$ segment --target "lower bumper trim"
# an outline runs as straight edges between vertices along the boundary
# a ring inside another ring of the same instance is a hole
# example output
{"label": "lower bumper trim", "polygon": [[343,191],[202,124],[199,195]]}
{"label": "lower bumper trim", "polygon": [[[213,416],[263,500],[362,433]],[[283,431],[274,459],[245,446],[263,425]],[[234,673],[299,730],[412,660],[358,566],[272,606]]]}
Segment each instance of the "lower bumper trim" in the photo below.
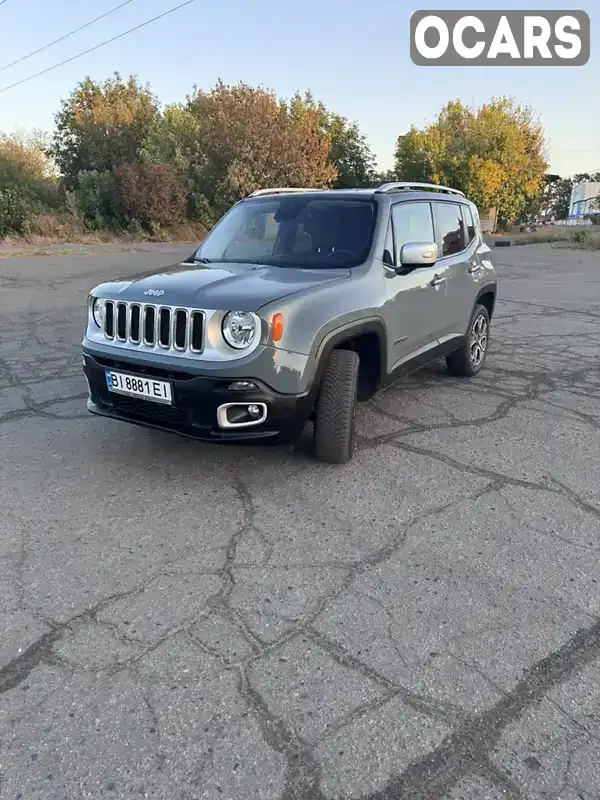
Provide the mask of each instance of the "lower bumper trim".
{"label": "lower bumper trim", "polygon": [[282,437],[280,431],[258,431],[250,429],[234,430],[236,429],[221,432],[195,427],[189,427],[170,424],[161,424],[157,421],[126,413],[126,412],[94,403],[90,398],[87,402],[87,409],[90,413],[100,416],[129,423],[138,426],[176,434],[186,438],[207,442],[220,443],[240,443],[260,440],[265,441],[279,441]]}
{"label": "lower bumper trim", "polygon": [[[252,387],[241,390],[230,390],[231,381],[200,375],[174,374],[167,379],[170,384],[172,402],[167,404],[114,392],[109,389],[106,377],[107,365],[85,352],[83,369],[89,386],[88,409],[91,413],[144,427],[176,433],[187,438],[210,442],[274,441],[292,443],[298,439],[311,415],[314,402],[312,393],[299,395],[279,394],[250,375],[247,380],[252,382]],[[131,363],[126,371],[131,374],[147,377],[145,367]]]}

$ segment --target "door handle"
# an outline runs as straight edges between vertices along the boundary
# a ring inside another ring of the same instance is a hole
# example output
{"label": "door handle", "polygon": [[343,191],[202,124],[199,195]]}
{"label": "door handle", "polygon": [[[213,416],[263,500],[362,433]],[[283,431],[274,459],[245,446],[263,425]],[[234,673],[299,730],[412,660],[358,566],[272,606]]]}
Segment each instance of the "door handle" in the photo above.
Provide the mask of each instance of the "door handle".
{"label": "door handle", "polygon": [[445,282],[446,281],[445,277],[436,276],[430,281],[430,286],[434,287],[439,285]]}
{"label": "door handle", "polygon": [[484,268],[479,264],[476,263],[467,269],[469,274],[473,274]]}

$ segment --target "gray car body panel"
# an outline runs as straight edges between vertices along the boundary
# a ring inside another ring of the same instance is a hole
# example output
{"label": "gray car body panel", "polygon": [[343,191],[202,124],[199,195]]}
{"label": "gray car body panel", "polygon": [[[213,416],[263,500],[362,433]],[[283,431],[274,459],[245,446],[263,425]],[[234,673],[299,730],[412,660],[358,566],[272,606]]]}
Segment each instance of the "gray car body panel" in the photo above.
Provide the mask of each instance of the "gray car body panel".
{"label": "gray car body panel", "polygon": [[[132,345],[118,346],[119,358],[135,362],[171,366],[195,374],[260,380],[277,392],[303,394],[311,389],[330,345],[366,332],[377,335],[382,349],[380,385],[442,354],[458,348],[467,330],[470,316],[479,294],[486,291],[496,292],[496,274],[489,258],[490,248],[484,243],[476,207],[462,196],[420,191],[379,193],[375,190],[329,191],[317,195],[352,196],[363,194],[377,202],[377,216],[371,249],[363,264],[349,269],[307,269],[231,263],[208,264],[184,262],[158,270],[150,270],[130,279],[101,284],[91,291],[94,297],[196,308],[255,312],[264,322],[261,343],[248,355],[210,360],[201,354],[175,358],[161,352],[141,353]],[[476,222],[476,238],[463,253],[438,259],[437,263],[400,274],[382,260],[389,234],[391,208],[396,202],[455,202],[470,207]],[[99,341],[90,314],[83,342],[84,353],[114,356],[117,348],[109,342]],[[285,319],[283,336],[277,343],[269,340],[268,319],[279,312]],[[144,292],[163,292],[158,299]],[[250,197],[240,202],[253,203]]]}

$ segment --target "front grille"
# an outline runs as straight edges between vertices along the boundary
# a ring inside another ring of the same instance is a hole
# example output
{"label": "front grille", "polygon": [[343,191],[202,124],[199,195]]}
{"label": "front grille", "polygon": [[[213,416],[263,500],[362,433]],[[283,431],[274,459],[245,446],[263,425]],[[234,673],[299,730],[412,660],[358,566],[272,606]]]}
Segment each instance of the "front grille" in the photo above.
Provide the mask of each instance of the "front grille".
{"label": "front grille", "polygon": [[172,349],[182,352],[202,353],[204,348],[204,332],[205,324],[204,313],[200,310],[121,301],[108,300],[105,305],[104,324],[104,334],[106,338],[123,342],[166,350]]}
{"label": "front grille", "polygon": [[152,376],[161,379],[183,381],[188,381],[199,377],[195,374],[179,370],[167,369],[153,366],[114,359],[95,356],[97,363],[104,367],[130,374]]}

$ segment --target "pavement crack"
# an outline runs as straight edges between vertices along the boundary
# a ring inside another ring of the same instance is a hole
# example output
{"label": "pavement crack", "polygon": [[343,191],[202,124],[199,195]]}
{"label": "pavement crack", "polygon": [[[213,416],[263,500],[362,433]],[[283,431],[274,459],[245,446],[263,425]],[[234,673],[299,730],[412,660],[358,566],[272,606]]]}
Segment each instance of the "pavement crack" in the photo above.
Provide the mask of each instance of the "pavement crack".
{"label": "pavement crack", "polygon": [[286,759],[285,787],[280,800],[327,800],[320,789],[321,771],[309,745],[299,736],[288,728],[283,721],[273,714],[257,689],[253,687],[245,669],[239,669],[239,693],[254,712],[266,743]]}
{"label": "pavement crack", "polygon": [[0,694],[10,691],[21,684],[37,666],[47,662],[51,658],[53,645],[61,636],[63,628],[57,627],[43,635],[26,649],[23,653],[0,669]]}
{"label": "pavement crack", "polygon": [[[363,800],[429,800],[433,797],[444,797],[461,777],[474,773],[479,774],[489,766],[488,757],[508,725],[517,720],[535,703],[545,697],[551,690],[600,657],[600,620],[589,627],[582,629],[565,644],[526,670],[523,677],[514,688],[489,709],[463,723],[436,748],[425,756],[411,764],[402,774],[392,777],[384,789],[361,799]],[[506,784],[502,780],[497,787],[505,791]]]}
{"label": "pavement crack", "polygon": [[386,691],[389,697],[400,696],[406,704],[416,711],[430,717],[451,725],[455,725],[464,721],[466,716],[462,709],[450,703],[432,699],[412,692],[367,664],[352,654],[345,648],[312,628],[304,628],[304,634],[308,637],[337,663],[344,667],[353,671],[374,682]]}
{"label": "pavement crack", "polygon": [[[77,614],[62,623],[48,622],[51,628],[17,657],[0,669],[0,694],[10,691],[18,686],[25,680],[34,669],[42,664],[57,664],[61,666],[68,665],[71,669],[75,668],[68,661],[54,652],[53,647],[61,638],[65,631],[83,622],[90,621],[96,621],[97,614],[109,604],[116,601],[134,596],[145,589],[158,576],[154,575],[152,577],[133,589],[114,593]],[[119,664],[114,666],[123,667]]]}

